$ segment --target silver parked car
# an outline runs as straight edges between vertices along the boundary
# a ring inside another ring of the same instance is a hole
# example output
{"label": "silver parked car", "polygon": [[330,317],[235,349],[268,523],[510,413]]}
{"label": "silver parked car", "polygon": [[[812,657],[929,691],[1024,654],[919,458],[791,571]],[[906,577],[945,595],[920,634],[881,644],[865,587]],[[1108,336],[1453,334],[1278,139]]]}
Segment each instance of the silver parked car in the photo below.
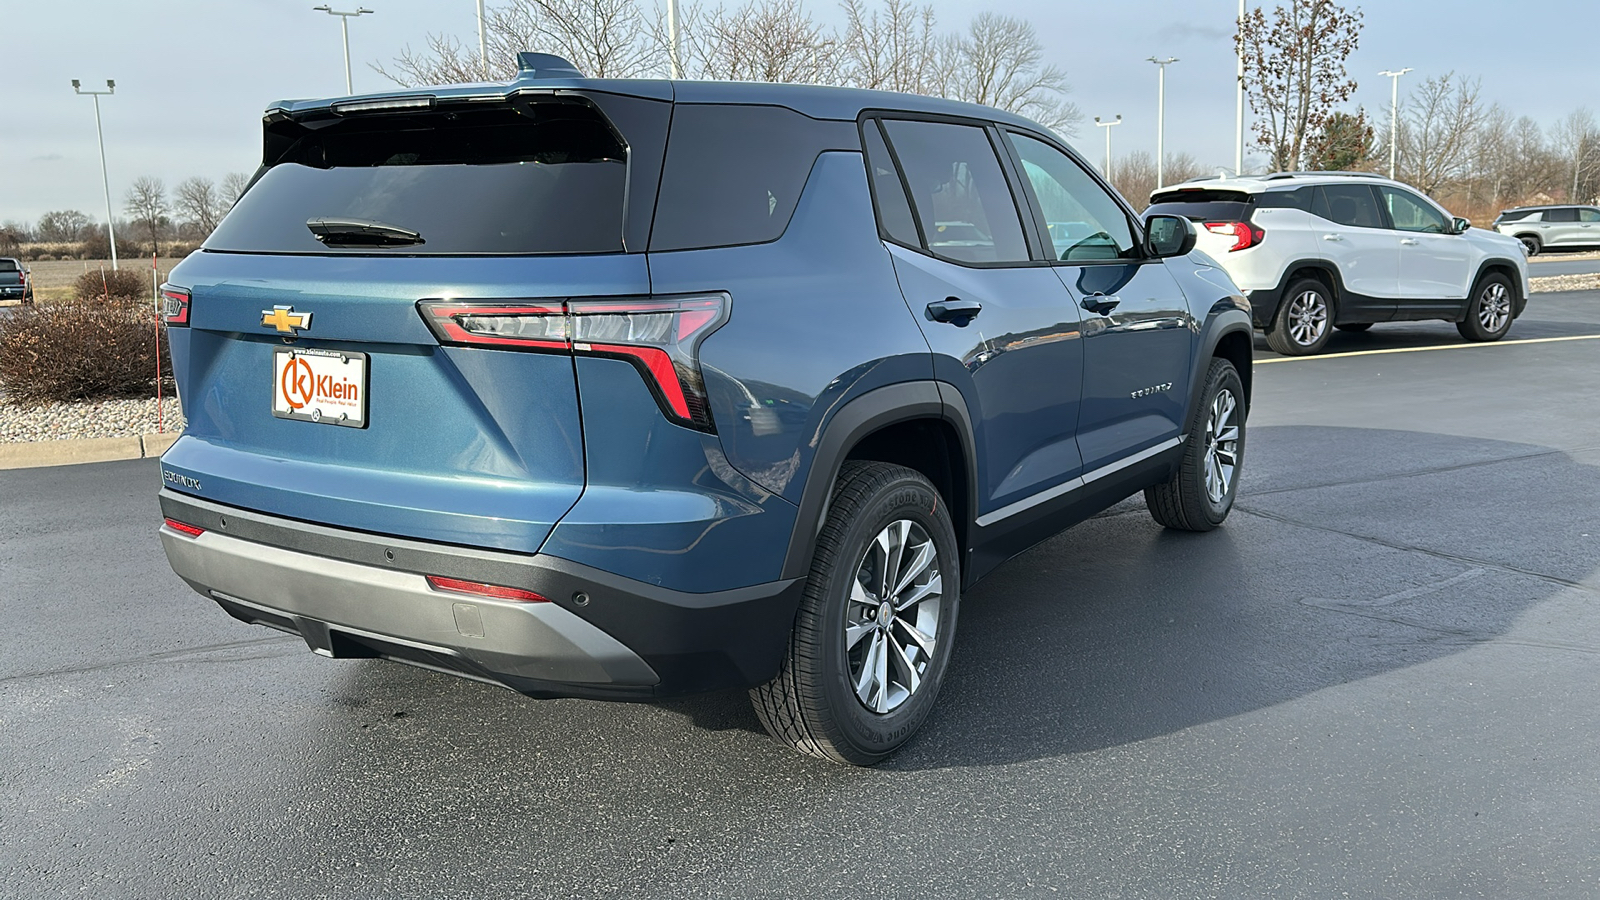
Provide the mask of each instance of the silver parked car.
{"label": "silver parked car", "polygon": [[1600,248],[1600,207],[1574,205],[1522,207],[1504,211],[1495,219],[1492,227],[1501,233],[1516,237],[1522,242],[1529,256],[1535,255],[1547,248]]}

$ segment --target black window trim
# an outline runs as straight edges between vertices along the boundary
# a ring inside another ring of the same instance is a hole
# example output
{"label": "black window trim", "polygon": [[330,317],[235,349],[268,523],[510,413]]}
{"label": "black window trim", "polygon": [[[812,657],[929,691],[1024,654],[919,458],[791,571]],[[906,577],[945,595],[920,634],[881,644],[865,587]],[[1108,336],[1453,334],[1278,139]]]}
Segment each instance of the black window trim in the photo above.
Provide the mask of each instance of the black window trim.
{"label": "black window trim", "polygon": [[[864,109],[858,116],[858,123],[876,122],[901,180],[922,245],[914,248],[884,236],[882,221],[878,215],[876,193],[873,193],[874,211],[880,236],[887,242],[948,264],[974,269],[1021,268],[1049,266],[1052,262],[1044,257],[1030,206],[1027,216],[1023,216],[1023,205],[1027,200],[1017,196],[1017,177],[1011,164],[1010,150],[1004,141],[999,140],[998,125],[991,120],[889,108]],[[919,121],[983,128],[997,159],[997,163],[1008,185],[1029,256],[1027,260],[980,262],[953,259],[933,252],[928,247],[920,215],[892,140],[883,124],[884,120]],[[869,189],[873,180],[868,169]]]}
{"label": "black window trim", "polygon": [[1059,260],[1054,258],[1054,243],[1049,236],[1047,223],[1040,203],[1025,174],[1021,158],[1011,141],[1003,140],[1007,155],[1026,187],[1028,202],[1036,231],[1046,247],[1051,248],[1044,258],[1049,265],[1060,267],[1123,265],[1140,265],[1162,262],[1148,253],[1147,242],[1142,220],[1121,195],[1081,156],[1048,135],[1010,125],[1001,127],[1002,132],[1029,137],[1063,153],[1089,176],[1093,182],[1105,190],[1122,211],[1128,224],[1139,257],[1130,259],[1090,260]]}

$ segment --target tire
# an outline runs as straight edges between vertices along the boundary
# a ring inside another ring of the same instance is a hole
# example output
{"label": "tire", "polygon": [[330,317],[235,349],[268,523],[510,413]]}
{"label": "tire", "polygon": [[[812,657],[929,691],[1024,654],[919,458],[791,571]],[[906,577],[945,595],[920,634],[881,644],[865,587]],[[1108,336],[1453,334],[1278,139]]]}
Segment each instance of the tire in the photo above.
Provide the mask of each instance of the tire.
{"label": "tire", "polygon": [[1274,318],[1274,328],[1266,335],[1270,348],[1283,355],[1294,356],[1313,354],[1322,351],[1331,333],[1335,307],[1329,288],[1319,280],[1305,278],[1294,281],[1285,293]]}
{"label": "tire", "polygon": [[[770,735],[800,752],[839,763],[866,766],[880,762],[905,744],[929,717],[950,659],[960,599],[959,554],[947,506],[929,480],[909,468],[878,462],[847,461],[841,469],[817,544],[809,577],[780,672],[774,680],[749,692],[755,711]],[[902,608],[891,614],[877,598],[885,589],[872,587],[891,566],[910,582],[893,594]],[[919,568],[923,549],[931,550],[932,558]],[[913,548],[909,561],[898,552]]]}
{"label": "tire", "polygon": [[1372,327],[1373,323],[1359,322],[1361,323],[1352,323],[1336,324],[1335,328],[1345,332],[1358,333],[1367,331]]}
{"label": "tire", "polygon": [[1466,340],[1474,342],[1490,342],[1500,340],[1508,333],[1513,320],[1516,292],[1511,282],[1505,275],[1490,273],[1482,278],[1474,288],[1465,319],[1457,324],[1458,331]]}
{"label": "tire", "polygon": [[1196,532],[1211,531],[1225,521],[1233,506],[1244,456],[1246,431],[1246,412],[1242,382],[1233,364],[1226,359],[1214,358],[1210,364],[1200,402],[1190,423],[1182,460],[1175,474],[1167,482],[1145,489],[1145,500],[1152,516],[1159,524],[1171,529]]}
{"label": "tire", "polygon": [[1526,254],[1530,258],[1539,254],[1542,250],[1542,242],[1540,238],[1534,235],[1524,235],[1517,238],[1524,246]]}

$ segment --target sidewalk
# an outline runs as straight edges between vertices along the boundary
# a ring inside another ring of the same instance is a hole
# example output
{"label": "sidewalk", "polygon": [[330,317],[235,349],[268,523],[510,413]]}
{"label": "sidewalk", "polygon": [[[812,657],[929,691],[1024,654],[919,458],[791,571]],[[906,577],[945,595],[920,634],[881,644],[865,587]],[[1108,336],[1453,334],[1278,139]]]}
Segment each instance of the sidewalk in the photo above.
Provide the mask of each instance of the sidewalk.
{"label": "sidewalk", "polygon": [[180,433],[145,433],[138,436],[0,443],[0,469],[14,469],[158,457],[178,439]]}

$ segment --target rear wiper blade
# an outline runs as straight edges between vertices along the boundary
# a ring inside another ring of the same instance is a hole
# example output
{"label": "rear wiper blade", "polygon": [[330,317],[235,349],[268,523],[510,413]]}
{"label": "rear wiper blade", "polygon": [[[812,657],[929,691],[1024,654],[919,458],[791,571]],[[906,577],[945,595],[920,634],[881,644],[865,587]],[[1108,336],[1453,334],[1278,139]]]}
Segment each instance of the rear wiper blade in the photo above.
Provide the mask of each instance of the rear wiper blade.
{"label": "rear wiper blade", "polygon": [[419,232],[386,223],[362,219],[322,217],[307,220],[306,226],[320,242],[329,247],[384,247],[416,245],[426,243]]}

